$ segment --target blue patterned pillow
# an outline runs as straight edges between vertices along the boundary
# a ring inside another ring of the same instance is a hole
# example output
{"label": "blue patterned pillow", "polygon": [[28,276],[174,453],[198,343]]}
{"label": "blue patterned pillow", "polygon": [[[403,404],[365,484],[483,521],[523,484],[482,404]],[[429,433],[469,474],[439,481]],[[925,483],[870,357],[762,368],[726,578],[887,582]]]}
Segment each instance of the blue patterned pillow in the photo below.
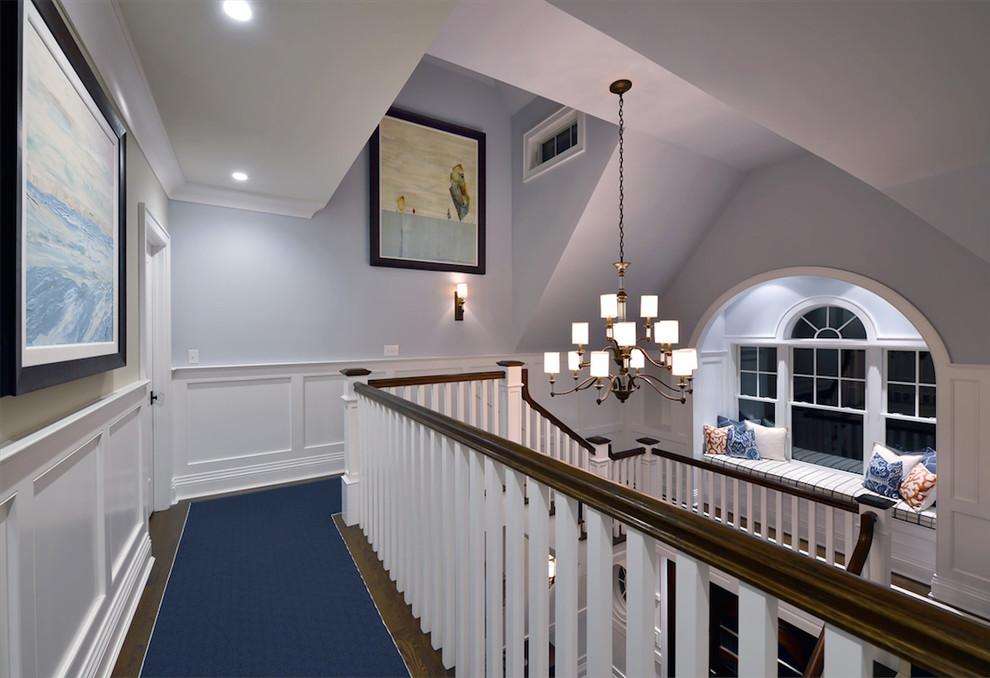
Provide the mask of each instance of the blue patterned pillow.
{"label": "blue patterned pillow", "polygon": [[739,430],[733,427],[728,430],[727,452],[728,456],[757,460],[761,459],[756,443],[754,430]]}
{"label": "blue patterned pillow", "polygon": [[926,469],[933,474],[937,474],[936,451],[928,446],[923,450],[918,451],[924,454],[921,463],[925,465]]}
{"label": "blue patterned pillow", "polygon": [[874,453],[867,469],[863,483],[865,488],[894,499],[900,499],[899,488],[903,473],[903,461],[888,461],[878,453]]}
{"label": "blue patterned pillow", "polygon": [[[717,419],[717,428],[724,428],[730,426],[739,431],[746,431],[745,421],[739,420],[734,420],[718,414]],[[761,422],[755,419],[753,423],[759,424]]]}

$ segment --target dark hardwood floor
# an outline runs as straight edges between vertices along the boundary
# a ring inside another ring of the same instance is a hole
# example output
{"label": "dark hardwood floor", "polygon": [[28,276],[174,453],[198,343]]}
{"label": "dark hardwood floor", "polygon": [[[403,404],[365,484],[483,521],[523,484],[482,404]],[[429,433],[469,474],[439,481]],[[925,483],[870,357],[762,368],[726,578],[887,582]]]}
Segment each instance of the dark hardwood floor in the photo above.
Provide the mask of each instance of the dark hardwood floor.
{"label": "dark hardwood floor", "polygon": [[[429,635],[422,634],[418,623],[368,543],[360,529],[347,527],[337,514],[334,520],[413,678],[436,676],[455,676],[454,670],[444,670],[439,652],[433,650]],[[131,678],[139,675],[188,513],[192,501],[181,501],[167,510],[153,513],[148,522],[154,562],[133,619],[126,635],[111,676],[115,678]],[[242,492],[200,498],[206,500]]]}

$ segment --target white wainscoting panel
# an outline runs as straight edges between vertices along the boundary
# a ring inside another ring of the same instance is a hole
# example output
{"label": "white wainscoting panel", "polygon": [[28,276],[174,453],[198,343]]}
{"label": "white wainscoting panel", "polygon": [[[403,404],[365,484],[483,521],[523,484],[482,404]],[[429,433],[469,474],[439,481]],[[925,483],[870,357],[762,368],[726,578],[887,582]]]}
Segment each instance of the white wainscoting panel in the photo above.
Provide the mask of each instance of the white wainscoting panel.
{"label": "white wainscoting panel", "polygon": [[990,448],[990,435],[985,434],[986,422],[990,421],[990,365],[953,365],[938,374],[939,412],[948,412],[949,416],[939,420],[937,429],[938,451],[938,494],[937,567],[932,586],[934,597],[990,619],[990,549],[987,538],[990,533]]}
{"label": "white wainscoting panel", "polygon": [[344,439],[343,417],[334,412],[328,412],[325,407],[325,403],[339,403],[344,393],[345,381],[336,377],[322,376],[311,376],[303,378],[304,402],[303,442],[305,449],[310,450],[331,445]]}
{"label": "white wainscoting panel", "polygon": [[144,429],[146,422],[147,383],[138,382],[38,432],[0,447],[0,676],[84,676],[109,675],[152,563],[144,505],[142,474]]}

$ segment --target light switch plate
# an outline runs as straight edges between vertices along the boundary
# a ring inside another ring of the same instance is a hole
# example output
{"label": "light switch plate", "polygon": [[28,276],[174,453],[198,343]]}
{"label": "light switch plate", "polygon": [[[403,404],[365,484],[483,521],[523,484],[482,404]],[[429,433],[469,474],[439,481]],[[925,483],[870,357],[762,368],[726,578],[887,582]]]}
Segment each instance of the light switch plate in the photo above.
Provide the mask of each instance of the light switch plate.
{"label": "light switch plate", "polygon": [[198,364],[199,360],[199,354],[198,349],[188,349],[188,364]]}
{"label": "light switch plate", "polygon": [[384,356],[389,357],[399,356],[399,345],[384,345]]}

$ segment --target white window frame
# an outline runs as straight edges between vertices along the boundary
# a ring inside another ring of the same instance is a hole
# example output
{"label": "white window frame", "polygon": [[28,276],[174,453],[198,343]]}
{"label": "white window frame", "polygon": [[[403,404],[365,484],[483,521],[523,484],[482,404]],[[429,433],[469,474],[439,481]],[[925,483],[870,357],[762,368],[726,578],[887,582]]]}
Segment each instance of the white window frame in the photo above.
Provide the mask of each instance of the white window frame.
{"label": "white window frame", "polygon": [[[572,108],[564,107],[528,131],[523,138],[523,181],[526,182],[566,161],[583,154],[586,148],[585,128],[586,114]],[[540,162],[541,144],[577,123],[577,142],[568,149],[545,162]]]}

